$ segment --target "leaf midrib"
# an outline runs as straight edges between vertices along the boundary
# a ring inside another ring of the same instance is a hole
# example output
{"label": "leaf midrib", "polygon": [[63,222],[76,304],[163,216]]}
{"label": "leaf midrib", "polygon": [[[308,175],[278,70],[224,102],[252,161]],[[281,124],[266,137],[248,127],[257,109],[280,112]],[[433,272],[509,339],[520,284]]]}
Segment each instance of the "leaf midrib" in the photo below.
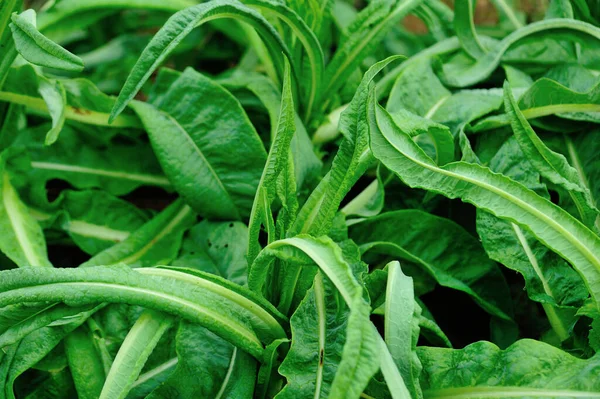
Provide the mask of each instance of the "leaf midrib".
{"label": "leaf midrib", "polygon": [[314,288],[315,304],[317,312],[318,334],[318,345],[319,349],[317,355],[318,362],[316,374],[315,391],[313,399],[319,399],[321,394],[321,388],[323,380],[324,365],[326,337],[326,319],[325,300],[325,296],[322,276],[318,271],[314,281]]}
{"label": "leaf midrib", "polygon": [[198,145],[192,138],[188,132],[174,117],[167,113],[160,111],[166,117],[174,124],[176,128],[180,130],[183,136],[190,145],[203,161],[203,162],[207,167],[209,171],[216,181],[221,190],[227,198],[231,208],[235,214],[231,216],[234,219],[241,219],[239,211],[230,193],[227,189],[211,163],[208,160]]}
{"label": "leaf midrib", "polygon": [[184,205],[180,211],[174,216],[172,220],[141,248],[134,253],[125,258],[118,261],[126,264],[131,264],[136,262],[139,260],[153,247],[163,238],[167,235],[183,220],[190,214],[192,213],[192,209],[188,205]]}
{"label": "leaf midrib", "polygon": [[36,169],[53,170],[67,172],[102,176],[126,180],[150,184],[158,186],[168,187],[172,185],[166,177],[162,176],[149,175],[116,171],[111,170],[74,165],[52,162],[32,161],[31,166]]}
{"label": "leaf midrib", "polygon": [[424,395],[425,399],[479,399],[488,398],[492,399],[499,398],[545,397],[551,398],[558,397],[573,398],[573,397],[590,399],[593,398],[600,398],[600,393],[588,391],[579,391],[552,389],[544,389],[521,387],[505,387],[476,387],[452,388],[433,390],[428,390],[424,391]]}

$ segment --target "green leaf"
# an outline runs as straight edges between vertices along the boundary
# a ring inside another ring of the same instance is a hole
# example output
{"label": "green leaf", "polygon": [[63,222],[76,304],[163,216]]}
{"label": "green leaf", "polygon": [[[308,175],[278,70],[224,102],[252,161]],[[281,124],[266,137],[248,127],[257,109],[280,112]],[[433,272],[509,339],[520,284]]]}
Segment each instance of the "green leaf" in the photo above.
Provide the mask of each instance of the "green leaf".
{"label": "green leaf", "polygon": [[328,237],[319,238],[317,239],[307,235],[300,235],[295,237],[276,241],[266,246],[255,260],[250,270],[249,281],[249,288],[256,292],[261,292],[265,283],[265,277],[269,271],[269,267],[276,257],[291,257],[294,253],[286,255],[286,251],[300,250],[316,262],[323,271],[340,291],[347,303],[352,303],[354,295],[361,290],[361,287],[352,274],[350,267],[344,259],[340,248]]}
{"label": "green leaf", "polygon": [[[65,336],[85,322],[86,317],[75,318],[72,322],[57,325],[44,327],[33,332],[28,335],[18,343],[8,348],[14,348],[14,353],[9,363],[9,371],[6,380],[0,380],[0,393],[2,389],[7,398],[11,399],[15,399],[15,395],[13,389],[15,381],[20,375],[37,364],[56,347]],[[44,270],[51,272],[57,270],[48,268],[24,268],[16,271],[37,272]]]}
{"label": "green leaf", "polygon": [[[419,4],[421,0],[414,0],[400,1],[389,0],[372,2],[369,6],[362,10],[349,27],[347,36],[343,41],[326,67],[324,80],[327,84],[321,93],[329,95],[338,91],[345,83],[348,78],[360,64],[381,41],[387,32],[403,17]],[[325,102],[326,98],[322,98],[320,102]]]}
{"label": "green leaf", "polygon": [[0,5],[0,46],[3,50],[3,56],[0,60],[0,88],[1,90],[8,73],[15,59],[18,55],[12,35],[12,33],[9,27],[9,21],[12,14],[16,12],[20,12],[22,7],[22,0],[5,0]]}
{"label": "green leaf", "polygon": [[560,33],[565,32],[570,39],[578,40],[584,43],[594,43],[594,40],[600,40],[600,29],[591,25],[580,21],[565,19],[553,19],[533,23],[519,29],[507,36],[490,49],[485,55],[473,63],[468,65],[461,64],[440,66],[440,78],[447,86],[458,87],[466,87],[477,83],[489,77],[499,64],[503,55],[512,45],[525,38],[535,34],[541,33],[548,35],[554,32]]}
{"label": "green leaf", "polygon": [[55,125],[62,123],[66,120],[79,122],[90,125],[120,128],[140,128],[141,125],[138,118],[129,113],[121,115],[115,119],[111,125],[108,124],[109,112],[115,100],[99,91],[97,87],[87,80],[83,79],[61,80],[50,81],[42,76],[38,76],[31,66],[27,65],[11,71],[7,79],[9,84],[6,91],[0,91],[0,100],[16,104],[24,105],[29,112],[43,116],[50,115]]}
{"label": "green leaf", "polygon": [[268,244],[279,238],[275,228],[275,219],[273,215],[272,205],[278,194],[283,198],[284,207],[288,208],[290,213],[288,222],[284,227],[284,231],[288,229],[295,216],[296,211],[298,207],[294,181],[286,192],[279,193],[278,178],[294,172],[287,169],[292,165],[289,160],[290,146],[295,133],[294,108],[291,83],[290,68],[286,60],[281,106],[277,126],[277,130],[273,138],[265,166],[255,195],[249,222],[249,235],[248,262],[252,263],[260,251],[259,234],[262,225],[266,228]]}
{"label": "green leaf", "polygon": [[385,184],[388,180],[387,178],[385,183],[380,176],[380,168],[377,171],[377,178],[372,182],[361,192],[341,209],[340,212],[347,216],[353,216],[368,217],[375,216],[383,210],[385,198]]}
{"label": "green leaf", "polygon": [[600,308],[600,260],[596,254],[600,254],[600,239],[582,224],[560,208],[518,183],[478,165],[455,162],[442,167],[438,166],[414,143],[410,137],[396,126],[387,112],[377,105],[373,95],[371,96],[369,117],[372,149],[376,157],[403,180],[407,185],[434,191],[452,198],[460,198],[503,219],[511,221],[530,230],[539,240],[570,262],[584,280],[588,289]]}
{"label": "green leaf", "polygon": [[48,326],[55,326],[67,324],[73,322],[77,322],[80,318],[83,322],[87,317],[98,309],[90,306],[75,307],[71,307],[60,304],[61,305],[46,306],[42,305],[40,311],[33,314],[16,323],[16,320],[12,320],[13,324],[0,334],[0,349],[16,343],[30,333],[41,328]]}
{"label": "green leaf", "polygon": [[347,333],[341,360],[331,387],[330,398],[359,398],[373,376],[380,368],[381,356],[378,344],[381,338],[376,330],[368,323],[370,312],[370,308],[359,293],[354,300],[348,320]]}
{"label": "green leaf", "polygon": [[[519,99],[518,105],[525,119],[530,120],[550,115],[555,115],[561,118],[578,121],[600,122],[599,114],[600,110],[600,83],[585,92],[577,92],[555,81],[545,78],[537,80]],[[488,117],[476,123],[470,130],[476,133],[504,126],[510,125],[511,121],[508,114],[501,114]],[[554,94],[548,97],[549,92]]]}
{"label": "green leaf", "polygon": [[[502,91],[495,89],[484,90],[486,89],[464,90],[453,93],[446,89],[434,72],[432,68],[430,59],[426,57],[421,58],[415,57],[404,63],[404,67],[398,76],[392,88],[386,108],[392,115],[402,109],[406,109],[412,113],[445,125],[449,128],[455,137],[463,126],[498,109],[502,104]],[[452,154],[455,149],[440,144],[437,148],[441,150],[446,147],[445,151]]]}
{"label": "green leaf", "polygon": [[54,143],[63,127],[66,117],[66,102],[67,102],[65,89],[61,81],[48,79],[43,76],[37,74],[33,67],[29,65],[26,65],[12,72],[7,76],[6,88],[10,91],[6,92],[0,92],[0,99],[5,99],[12,102],[25,105],[34,104],[37,110],[42,112],[46,111],[52,119],[52,127],[46,134],[45,144],[50,145]]}
{"label": "green leaf", "polygon": [[250,6],[266,12],[267,15],[271,14],[278,17],[281,21],[285,23],[296,36],[302,45],[307,57],[310,68],[310,77],[308,85],[304,90],[306,98],[301,103],[305,111],[304,115],[304,119],[307,123],[310,121],[311,115],[321,88],[321,84],[324,67],[324,56],[319,41],[313,32],[317,32],[309,28],[303,19],[290,8],[284,4],[271,0],[245,0],[244,3]]}
{"label": "green leaf", "polygon": [[484,56],[487,51],[479,40],[475,27],[474,18],[474,2],[471,0],[460,0],[455,3],[454,12],[454,29],[464,51],[466,52],[474,59]]}
{"label": "green leaf", "polygon": [[278,399],[293,398],[329,397],[331,386],[336,374],[343,352],[349,313],[348,307],[343,300],[338,300],[339,295],[329,280],[324,279],[320,273],[316,275],[313,286],[308,292],[294,313],[291,318],[291,333],[292,341],[290,349],[279,369],[279,373],[287,378],[287,384],[277,396]]}
{"label": "green leaf", "polygon": [[0,196],[1,200],[0,209],[0,227],[3,238],[0,242],[0,250],[20,267],[31,266],[36,266],[53,267],[48,259],[45,239],[41,228],[35,219],[31,216],[27,207],[21,200],[15,189],[12,185],[9,173],[6,171],[4,154],[0,158],[0,175],[2,179],[0,183]]}
{"label": "green leaf", "polygon": [[[478,342],[459,350],[422,347],[418,349],[418,354],[423,364],[422,384],[426,398],[445,398],[468,397],[472,398],[489,397],[518,398],[528,397],[549,398],[563,397],[568,398],[576,397],[595,398],[600,397],[600,381],[596,378],[600,360],[598,355],[586,360],[576,358],[561,350],[540,342],[528,339],[519,341],[505,350],[501,350],[493,344],[486,342]],[[495,378],[501,374],[503,378]]]}
{"label": "green leaf", "polygon": [[440,165],[443,165],[454,160],[454,138],[449,128],[444,125],[433,122],[431,120],[417,116],[406,110],[402,109],[390,114],[397,125],[402,127],[415,141],[421,147]]}
{"label": "green leaf", "polygon": [[208,3],[201,4],[185,9],[173,15],[155,36],[145,49],[128,78],[111,113],[110,122],[123,111],[125,107],[133,98],[154,71],[195,27],[216,18],[234,18],[250,24],[258,33],[264,41],[272,60],[276,65],[279,76],[283,73],[283,60],[281,54],[282,50],[290,59],[288,51],[275,29],[257,12],[252,10],[235,0],[219,0]]}
{"label": "green leaf", "polygon": [[[268,112],[271,128],[271,140],[275,137],[278,125],[278,121],[280,116],[281,100],[281,95],[278,89],[271,80],[262,75],[245,73],[240,73],[223,80],[218,82],[235,95],[237,95],[235,90],[246,89],[253,93],[262,103]],[[312,184],[314,180],[320,177],[322,166],[322,162],[316,155],[312,144],[305,127],[300,119],[296,114],[295,119],[295,126],[296,132],[293,137],[291,144],[291,148],[294,161],[294,168],[298,188],[302,188],[304,185]]]}
{"label": "green leaf", "polygon": [[59,399],[65,396],[70,397],[76,394],[73,384],[73,382],[68,369],[64,369],[54,373],[48,373],[47,378],[40,382],[34,390],[24,397],[26,399]]}
{"label": "green leaf", "polygon": [[254,386],[256,364],[253,359],[243,352],[218,336],[206,329],[182,320],[177,331],[176,345],[178,360],[176,368],[166,381],[149,395],[147,399],[157,399],[167,397],[178,397],[182,398],[193,397],[229,398],[251,399]]}
{"label": "green leaf", "polygon": [[[516,224],[500,219],[479,209],[477,215],[477,230],[483,245],[489,257],[522,274],[524,278],[528,296],[533,300],[541,302],[551,326],[562,341],[569,337],[569,328],[574,316],[574,311],[571,307],[576,306],[588,296],[580,277],[565,261],[537,240],[526,230]],[[525,158],[516,140],[512,138],[506,141],[489,163],[491,170],[511,178],[538,192],[548,199],[549,195],[544,186],[540,184],[540,177],[537,171]]]}
{"label": "green leaf", "polygon": [[173,322],[172,318],[161,313],[148,310],[142,313],[128,334],[120,348],[108,374],[104,386],[100,395],[100,399],[124,399],[127,395],[138,376],[151,353],[154,349],[162,335],[172,326]]}
{"label": "green leaf", "polygon": [[373,159],[368,144],[368,134],[367,127],[364,122],[364,115],[366,111],[365,102],[367,97],[369,84],[382,69],[400,57],[391,57],[374,65],[367,71],[348,108],[342,113],[339,128],[345,138],[342,142],[334,159],[330,170],[322,180],[302,207],[294,224],[289,232],[290,234],[309,233],[315,236],[319,236],[327,232],[342,200],[355,183],[372,163]]}
{"label": "green leaf", "polygon": [[[15,155],[8,158],[9,167],[11,171],[22,173],[23,177],[19,181],[20,185],[26,184],[31,197],[27,199],[31,204],[45,209],[49,206],[45,188],[47,181],[54,179],[64,180],[77,189],[101,188],[114,195],[124,195],[141,186],[152,186],[170,189],[172,184],[162,173],[154,155],[149,147],[142,143],[125,144],[117,142],[110,142],[110,148],[94,143],[79,132],[67,126],[62,129],[60,139],[52,146],[43,146],[47,126],[43,125],[36,129],[21,131],[15,143],[15,147],[25,147],[26,151],[15,151]],[[131,159],[130,153],[136,153],[135,159]]]}
{"label": "green leaf", "polygon": [[412,278],[404,275],[398,262],[394,261],[387,264],[388,274],[385,308],[385,340],[391,355],[399,369],[413,399],[424,397],[419,384],[419,377],[422,368],[421,363],[415,352],[419,335],[419,321],[421,310],[419,306],[415,301],[414,291]]}
{"label": "green leaf", "polygon": [[578,209],[580,218],[588,227],[593,228],[597,222],[600,228],[599,214],[589,191],[580,179],[576,170],[571,166],[563,155],[554,152],[548,148],[536,134],[529,124],[517,105],[515,100],[511,93],[509,85],[506,81],[504,85],[505,95],[505,107],[508,113],[513,132],[524,154],[543,177],[567,190]]}
{"label": "green leaf", "polygon": [[131,270],[128,266],[67,269],[27,268],[6,271],[2,272],[0,306],[5,306],[20,302],[63,302],[74,306],[95,303],[124,303],[141,306],[179,316],[204,326],[224,338],[239,346],[243,350],[260,359],[263,352],[262,341],[267,344],[273,339],[280,338],[285,335],[277,320],[259,305],[237,293],[210,280],[171,270],[143,268]]}
{"label": "green leaf", "polygon": [[481,307],[494,316],[507,320],[512,319],[508,288],[498,267],[488,257],[475,237],[453,222],[418,210],[402,210],[380,214],[350,227],[350,237],[358,243],[367,260],[372,256],[378,254],[387,255],[387,259],[400,259],[415,265],[442,286],[459,290],[471,296]]}
{"label": "green leaf", "polygon": [[[92,190],[80,191],[65,191],[59,206],[67,214],[59,222],[61,227],[71,238],[79,248],[91,255],[95,255],[127,239],[131,233],[135,231],[148,221],[147,214],[128,202],[113,196],[103,191]],[[40,213],[40,217],[45,218],[46,214]]]}
{"label": "green leaf", "polygon": [[123,263],[133,266],[141,267],[154,266],[158,264],[166,264],[176,257],[180,247],[184,231],[196,220],[193,211],[181,201],[176,201],[121,242],[102,251],[80,266],[84,267],[106,265],[112,265]]}
{"label": "green leaf", "polygon": [[[261,292],[264,279],[269,267],[276,257],[288,260],[294,259],[294,261],[304,264],[308,263],[307,257],[319,267],[337,289],[348,306],[358,306],[358,297],[363,295],[363,288],[354,276],[350,265],[345,261],[342,249],[328,237],[315,238],[305,235],[300,235],[295,237],[277,241],[268,245],[259,255],[252,265],[249,280],[249,287],[255,291]],[[380,366],[394,399],[409,399],[410,395],[402,378],[383,340],[371,323],[370,327],[377,338],[376,341],[380,348]],[[363,362],[355,372],[359,375],[368,375],[373,371],[371,362]],[[323,289],[315,306],[322,310],[327,308],[324,303]],[[370,346],[372,343],[369,334],[363,334],[362,344]],[[314,280],[318,283],[321,277],[318,272]],[[351,312],[361,311],[351,307]],[[365,348],[366,352],[375,348]],[[364,324],[369,323],[368,319],[364,320]],[[321,329],[320,336],[324,334]],[[366,384],[360,388],[365,389]],[[312,352],[312,357],[316,354]],[[323,342],[322,338],[319,342]]]}
{"label": "green leaf", "polygon": [[599,143],[597,139],[598,130],[591,130],[582,133],[572,138],[565,135],[565,144],[569,161],[576,170],[579,175],[581,180],[589,189],[597,207],[600,206],[600,180],[598,177],[600,172]]}
{"label": "green leaf", "polygon": [[521,13],[521,19],[519,17],[514,9],[517,9],[516,5],[509,1],[505,0],[491,0],[500,15],[500,24],[508,24],[512,25],[511,29],[518,29],[523,27],[523,20],[525,19]]}
{"label": "green leaf", "polygon": [[11,104],[6,107],[3,123],[0,126],[0,151],[3,151],[11,145],[16,138],[19,131],[24,129],[26,122],[24,108],[17,104]]}
{"label": "green leaf", "polygon": [[[269,392],[274,390],[278,390],[277,386],[279,373],[276,371],[281,362],[279,360],[279,349],[285,344],[289,344],[289,339],[279,339],[274,341],[265,348],[266,356],[266,361],[262,363],[258,371],[258,375],[256,378],[257,387],[256,388],[255,397],[262,399],[266,398]],[[288,345],[283,346],[285,349]]]}
{"label": "green leaf", "polygon": [[84,69],[83,61],[78,57],[63,48],[46,37],[37,30],[36,23],[36,14],[34,10],[30,9],[20,14],[14,13],[12,14],[10,27],[12,31],[16,49],[24,58],[33,64],[62,70],[79,72]]}
{"label": "green leaf", "polygon": [[38,26],[42,31],[51,29],[73,18],[79,18],[87,13],[99,13],[107,9],[142,9],[171,12],[175,12],[188,7],[195,5],[194,1],[186,0],[171,0],[167,1],[157,0],[90,0],[83,3],[77,0],[61,0],[52,4],[50,8],[41,13],[38,19]]}
{"label": "green leaf", "polygon": [[11,0],[9,1],[4,1],[0,6],[0,39],[2,39],[2,43],[4,43],[4,39],[5,35],[9,34],[8,25],[9,25],[9,21],[13,12],[22,6],[21,1],[17,0]]}
{"label": "green leaf", "polygon": [[[209,79],[191,69],[187,69],[162,96],[154,100],[156,107],[146,103],[134,102],[132,106],[148,130],[152,146],[163,169],[176,189],[193,209],[202,216],[226,219],[239,219],[249,214],[266,157],[266,152],[255,130],[241,106],[231,94]],[[197,104],[197,107],[180,107],[183,97],[189,104]],[[203,102],[203,98],[212,98],[211,107]],[[237,132],[235,136],[224,134],[233,131]]]}
{"label": "green leaf", "polygon": [[573,7],[570,1],[560,0],[552,0],[549,5],[544,17],[544,19],[561,18],[569,18],[574,19],[573,11]]}
{"label": "green leaf", "polygon": [[99,397],[106,378],[105,370],[91,335],[91,331],[87,325],[83,325],[73,331],[65,337],[64,343],[70,371],[74,382],[78,397],[82,399],[95,399]]}
{"label": "green leaf", "polygon": [[213,222],[205,220],[192,227],[184,238],[178,258],[170,264],[174,266],[192,268],[219,276],[240,285],[246,285],[248,269],[246,255],[248,248],[248,228],[242,222]]}

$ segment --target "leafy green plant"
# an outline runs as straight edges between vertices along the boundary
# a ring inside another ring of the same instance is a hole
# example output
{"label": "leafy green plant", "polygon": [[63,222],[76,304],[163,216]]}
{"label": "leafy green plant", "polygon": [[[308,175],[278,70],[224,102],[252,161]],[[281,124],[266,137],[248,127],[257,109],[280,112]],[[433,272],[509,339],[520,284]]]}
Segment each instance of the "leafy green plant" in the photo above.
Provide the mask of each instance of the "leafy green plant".
{"label": "leafy green plant", "polygon": [[[372,0],[363,4],[341,0],[147,0],[33,1],[0,1],[0,383],[0,398],[158,399],[163,398],[361,398],[374,399],[483,398],[600,398],[600,77],[600,16],[592,0],[551,0],[542,20],[533,20],[504,0],[492,1],[499,16],[496,25],[478,25],[474,0],[456,0],[453,10],[438,0]],[[409,13],[424,24],[428,33],[414,33],[401,22]]]}

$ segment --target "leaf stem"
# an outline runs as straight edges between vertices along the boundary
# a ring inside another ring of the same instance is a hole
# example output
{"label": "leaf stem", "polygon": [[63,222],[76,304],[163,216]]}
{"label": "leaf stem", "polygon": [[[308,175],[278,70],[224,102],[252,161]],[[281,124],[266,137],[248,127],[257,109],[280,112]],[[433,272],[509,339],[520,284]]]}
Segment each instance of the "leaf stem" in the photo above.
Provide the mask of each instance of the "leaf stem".
{"label": "leaf stem", "polygon": [[[136,117],[128,115],[120,115],[114,120],[112,124],[107,123],[109,114],[71,106],[66,106],[65,111],[65,118],[87,124],[99,126],[123,128],[143,128],[140,122]],[[27,107],[32,112],[39,115],[46,116],[48,112],[48,107],[43,99],[5,91],[0,91],[0,101],[8,102],[23,105]]]}

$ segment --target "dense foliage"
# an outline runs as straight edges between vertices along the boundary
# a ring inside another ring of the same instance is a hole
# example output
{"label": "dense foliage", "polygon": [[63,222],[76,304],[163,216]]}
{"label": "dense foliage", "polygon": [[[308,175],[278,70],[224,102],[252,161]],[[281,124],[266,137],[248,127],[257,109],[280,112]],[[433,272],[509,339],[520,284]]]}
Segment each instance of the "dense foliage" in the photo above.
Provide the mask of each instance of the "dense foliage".
{"label": "dense foliage", "polygon": [[[497,25],[475,25],[473,0],[456,0],[453,10],[439,0],[372,0],[358,5],[342,0],[150,0],[55,0],[44,3],[1,0],[0,5],[0,315],[0,398],[279,398],[465,398],[600,398],[600,10],[596,0],[551,0],[541,20],[531,21],[504,0],[493,0],[499,16]],[[403,28],[402,21],[409,14],[423,22],[429,33],[418,35]]]}

